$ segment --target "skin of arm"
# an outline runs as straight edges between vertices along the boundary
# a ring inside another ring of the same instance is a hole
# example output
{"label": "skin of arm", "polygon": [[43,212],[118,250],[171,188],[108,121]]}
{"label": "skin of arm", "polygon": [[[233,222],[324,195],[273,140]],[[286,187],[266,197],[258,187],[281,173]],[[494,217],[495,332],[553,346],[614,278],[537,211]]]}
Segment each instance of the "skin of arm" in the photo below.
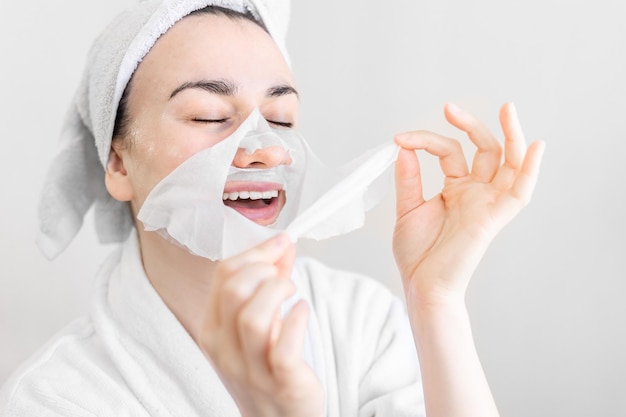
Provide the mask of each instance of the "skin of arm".
{"label": "skin of arm", "polygon": [[[501,144],[480,121],[454,105],[445,105],[445,117],[453,125],[466,133],[477,148],[471,171],[467,165],[460,145],[457,141],[426,131],[417,131],[396,135],[396,141],[402,148],[396,166],[397,208],[397,222],[394,234],[394,254],[402,278],[409,317],[421,366],[427,415],[431,417],[499,416],[476,351],[464,299],[470,278],[493,238],[529,201],[536,183],[544,144],[536,141],[527,150],[514,106],[508,103],[501,107],[500,120],[504,135],[504,163]],[[423,200],[419,161],[414,150],[423,150],[439,158],[446,181],[441,193],[427,201]]]}

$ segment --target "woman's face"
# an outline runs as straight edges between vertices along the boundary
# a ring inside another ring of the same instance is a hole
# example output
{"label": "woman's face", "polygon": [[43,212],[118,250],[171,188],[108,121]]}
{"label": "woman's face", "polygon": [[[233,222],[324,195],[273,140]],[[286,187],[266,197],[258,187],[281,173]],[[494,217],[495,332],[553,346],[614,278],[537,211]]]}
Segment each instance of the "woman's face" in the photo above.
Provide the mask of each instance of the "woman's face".
{"label": "woman's face", "polygon": [[[107,174],[107,186],[113,197],[131,202],[135,215],[155,185],[189,157],[198,152],[217,143],[232,134],[254,109],[258,108],[267,121],[275,127],[290,128],[296,124],[298,111],[298,99],[291,72],[276,44],[262,28],[250,21],[213,15],[197,15],[181,20],[159,39],[135,72],[128,96],[128,136],[119,144],[114,144]],[[262,200],[228,200],[224,202],[259,224],[267,225],[273,223],[285,203],[285,193],[274,183],[226,183],[225,192],[231,196],[239,192],[279,192],[278,197]],[[238,167],[269,168],[291,162],[288,154],[281,147],[268,147],[249,154],[240,149],[231,164]]]}

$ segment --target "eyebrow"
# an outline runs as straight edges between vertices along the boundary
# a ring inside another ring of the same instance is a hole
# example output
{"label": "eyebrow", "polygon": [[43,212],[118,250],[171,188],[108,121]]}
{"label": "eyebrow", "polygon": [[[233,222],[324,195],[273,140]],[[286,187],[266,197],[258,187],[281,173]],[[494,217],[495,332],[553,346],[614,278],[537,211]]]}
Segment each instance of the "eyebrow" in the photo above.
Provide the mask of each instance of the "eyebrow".
{"label": "eyebrow", "polygon": [[177,88],[171,93],[170,98],[171,99],[181,92],[187,89],[200,89],[214,94],[226,96],[233,96],[237,91],[237,87],[231,82],[227,80],[200,80],[202,81],[188,82],[184,83]]}
{"label": "eyebrow", "polygon": [[[169,98],[170,100],[181,92],[187,89],[198,89],[206,91],[210,93],[225,96],[233,96],[237,93],[238,88],[232,81],[226,80],[199,80],[201,81],[186,82],[175,89],[171,94]],[[291,94],[294,94],[299,97],[297,90],[293,87],[287,84],[282,84],[271,87],[266,90],[266,97],[279,97]]]}
{"label": "eyebrow", "polygon": [[266,95],[268,97],[278,97],[287,95],[291,94],[295,94],[299,99],[299,94],[295,88],[289,85],[285,84],[286,85],[281,85],[272,87],[267,90]]}

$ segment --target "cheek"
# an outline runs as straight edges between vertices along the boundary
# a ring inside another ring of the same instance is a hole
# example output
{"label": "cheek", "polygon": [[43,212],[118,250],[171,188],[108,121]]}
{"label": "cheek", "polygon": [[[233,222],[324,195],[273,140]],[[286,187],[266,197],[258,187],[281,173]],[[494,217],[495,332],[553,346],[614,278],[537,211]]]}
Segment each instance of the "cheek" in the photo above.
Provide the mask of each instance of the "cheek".
{"label": "cheek", "polygon": [[156,149],[153,146],[150,156],[149,162],[163,177],[167,175],[185,161],[204,148],[193,144],[194,143],[177,143],[173,141],[164,143]]}
{"label": "cheek", "polygon": [[180,129],[168,129],[167,126],[163,126],[159,129],[146,130],[133,132],[133,142],[131,154],[137,165],[149,171],[153,171],[157,176],[164,177],[167,175],[179,165],[193,155],[203,149],[207,147],[204,141],[191,137]]}
{"label": "cheek", "polygon": [[185,161],[198,152],[208,147],[203,141],[182,140],[177,136],[141,134],[136,136],[129,153],[130,162],[128,171],[136,196],[136,203],[140,206],[155,186]]}

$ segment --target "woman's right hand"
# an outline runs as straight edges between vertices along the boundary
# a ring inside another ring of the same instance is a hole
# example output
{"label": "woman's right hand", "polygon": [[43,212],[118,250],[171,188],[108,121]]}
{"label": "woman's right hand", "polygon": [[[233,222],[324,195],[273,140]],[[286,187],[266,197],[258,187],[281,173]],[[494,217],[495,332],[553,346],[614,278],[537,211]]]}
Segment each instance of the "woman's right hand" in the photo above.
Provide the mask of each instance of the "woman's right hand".
{"label": "woman's right hand", "polygon": [[303,347],[309,313],[307,304],[301,299],[285,317],[281,317],[281,304],[295,293],[295,285],[290,279],[296,250],[286,234],[281,234],[243,253],[219,262],[215,270],[200,343],[244,417],[255,416],[322,416],[324,407],[324,394],[318,378],[302,357]]}

